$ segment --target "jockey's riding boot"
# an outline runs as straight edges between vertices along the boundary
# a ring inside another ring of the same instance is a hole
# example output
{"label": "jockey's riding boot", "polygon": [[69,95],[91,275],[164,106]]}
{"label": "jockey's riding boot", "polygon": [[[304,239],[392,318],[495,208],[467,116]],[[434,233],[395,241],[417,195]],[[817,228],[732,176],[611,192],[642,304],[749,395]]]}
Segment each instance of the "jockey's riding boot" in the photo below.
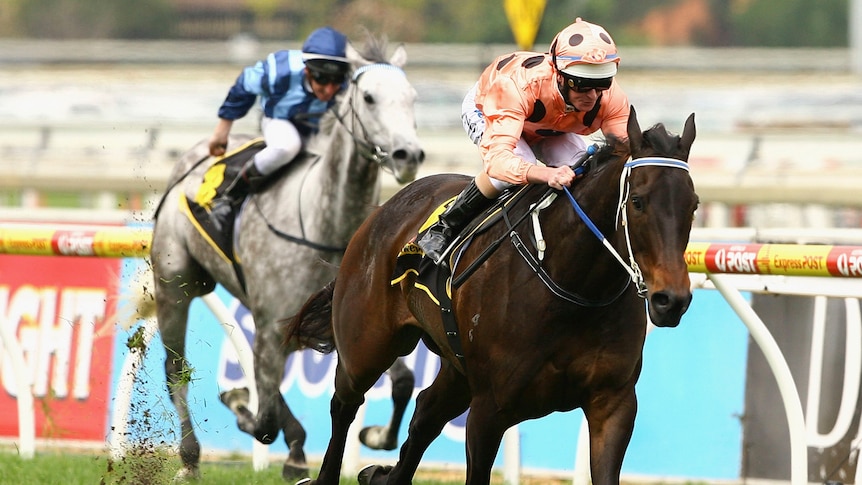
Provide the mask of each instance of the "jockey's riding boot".
{"label": "jockey's riding boot", "polygon": [[438,221],[431,226],[417,242],[428,258],[439,264],[453,239],[465,226],[481,212],[491,205],[495,201],[484,196],[478,188],[474,179],[456,198],[446,210],[439,216]]}
{"label": "jockey's riding boot", "polygon": [[[253,159],[246,162],[234,176],[233,180],[221,196],[212,201],[212,206],[209,213],[210,219],[215,229],[220,232],[224,230],[227,226],[234,209],[240,204],[249,193],[253,193],[263,183],[265,176],[256,168]],[[226,178],[231,175],[230,168],[226,168]]]}

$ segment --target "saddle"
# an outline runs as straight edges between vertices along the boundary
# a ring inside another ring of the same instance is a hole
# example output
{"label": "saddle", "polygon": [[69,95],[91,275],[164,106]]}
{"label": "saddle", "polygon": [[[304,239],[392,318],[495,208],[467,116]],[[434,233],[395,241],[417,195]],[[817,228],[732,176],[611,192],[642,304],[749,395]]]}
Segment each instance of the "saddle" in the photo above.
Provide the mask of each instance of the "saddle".
{"label": "saddle", "polygon": [[[237,173],[243,165],[266,146],[263,138],[256,138],[219,158],[204,173],[202,181],[194,197],[180,197],[181,210],[188,218],[201,235],[225,261],[232,264],[242,287],[246,287],[240,263],[237,259],[234,250],[234,224],[230,224],[222,231],[217,231],[213,226],[209,216],[209,212],[215,199],[221,196],[232,181],[225,177],[225,173]],[[240,208],[236,208],[230,218],[233,222]],[[228,166],[236,168],[228,171]]]}
{"label": "saddle", "polygon": [[[424,251],[415,243],[423,233],[436,222],[439,217],[454,200],[455,196],[445,201],[432,212],[421,226],[416,236],[403,247],[396,258],[396,265],[390,283],[392,285],[398,284],[411,273],[417,275],[416,287],[425,291],[435,304],[440,305],[442,300],[451,300],[451,291],[454,283],[454,288],[460,286],[478,266],[482,264],[499,246],[502,239],[495,240],[476,258],[471,261],[462,261],[462,254],[478,235],[483,233],[503,220],[509,220],[511,226],[511,208],[518,201],[527,196],[536,186],[525,185],[503,193],[494,204],[466,226],[454,239],[452,252],[450,251],[444,264],[437,265],[432,261],[424,257]],[[447,284],[439,290],[434,282],[438,280],[440,274],[444,274]],[[452,276],[463,265],[467,267],[453,280]],[[513,216],[519,218],[518,223],[530,212]],[[552,191],[548,191],[543,197],[551,195]]]}
{"label": "saddle", "polygon": [[[516,214],[512,210],[516,202],[543,187],[526,185],[503,193],[496,203],[469,224],[465,228],[455,239],[445,264],[438,265],[428,258],[424,258],[424,252],[415,242],[438,218],[455,199],[454,197],[444,202],[434,210],[420,228],[417,235],[403,247],[396,258],[396,264],[390,282],[393,286],[398,284],[412,273],[416,275],[414,287],[425,292],[428,296],[440,309],[444,327],[452,350],[461,362],[463,369],[465,365],[457,325],[452,308],[452,288],[460,286],[466,279],[498,249],[502,241],[511,237],[508,232],[488,245],[480,255],[471,261],[461,261],[461,256],[476,237],[502,221],[506,222],[510,230],[525,218],[545,207],[542,203],[532,205],[522,213]],[[544,195],[540,195],[539,201],[551,200],[555,197],[554,190],[545,188]],[[452,279],[462,262],[466,267]]]}

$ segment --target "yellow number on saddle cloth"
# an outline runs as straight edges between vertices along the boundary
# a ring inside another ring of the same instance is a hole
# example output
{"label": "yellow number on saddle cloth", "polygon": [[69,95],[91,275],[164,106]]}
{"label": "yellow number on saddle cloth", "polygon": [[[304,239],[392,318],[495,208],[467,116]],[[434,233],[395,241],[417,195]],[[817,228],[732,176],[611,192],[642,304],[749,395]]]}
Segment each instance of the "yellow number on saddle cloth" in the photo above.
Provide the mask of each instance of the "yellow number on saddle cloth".
{"label": "yellow number on saddle cloth", "polygon": [[203,207],[209,210],[211,207],[212,201],[218,193],[219,187],[224,183],[226,164],[222,162],[217,162],[208,169],[204,175],[203,180],[194,198],[194,202]]}

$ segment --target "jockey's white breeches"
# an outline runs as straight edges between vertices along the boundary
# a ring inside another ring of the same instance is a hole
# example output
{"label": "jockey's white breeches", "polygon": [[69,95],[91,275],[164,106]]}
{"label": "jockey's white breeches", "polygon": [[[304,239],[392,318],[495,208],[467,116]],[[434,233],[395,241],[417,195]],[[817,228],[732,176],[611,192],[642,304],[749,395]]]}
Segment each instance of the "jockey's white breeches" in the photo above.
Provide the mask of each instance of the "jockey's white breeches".
{"label": "jockey's white breeches", "polygon": [[254,156],[254,164],[261,174],[268,175],[286,165],[298,155],[302,147],[303,139],[293,123],[287,120],[264,117],[261,121],[261,129],[267,146]]}

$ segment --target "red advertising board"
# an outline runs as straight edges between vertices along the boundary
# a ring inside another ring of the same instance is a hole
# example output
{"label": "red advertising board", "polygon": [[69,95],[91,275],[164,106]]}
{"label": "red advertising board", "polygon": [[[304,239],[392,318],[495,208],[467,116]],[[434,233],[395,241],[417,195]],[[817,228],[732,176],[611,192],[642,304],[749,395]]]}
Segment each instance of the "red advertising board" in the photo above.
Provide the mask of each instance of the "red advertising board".
{"label": "red advertising board", "polygon": [[44,438],[104,441],[106,432],[110,396],[112,356],[115,332],[111,317],[115,314],[121,259],[96,258],[0,255],[0,324],[5,325],[20,343],[27,369],[28,376],[16,375],[9,353],[0,341],[0,437],[18,437],[17,379],[28,378],[32,381],[35,402],[36,436]]}

